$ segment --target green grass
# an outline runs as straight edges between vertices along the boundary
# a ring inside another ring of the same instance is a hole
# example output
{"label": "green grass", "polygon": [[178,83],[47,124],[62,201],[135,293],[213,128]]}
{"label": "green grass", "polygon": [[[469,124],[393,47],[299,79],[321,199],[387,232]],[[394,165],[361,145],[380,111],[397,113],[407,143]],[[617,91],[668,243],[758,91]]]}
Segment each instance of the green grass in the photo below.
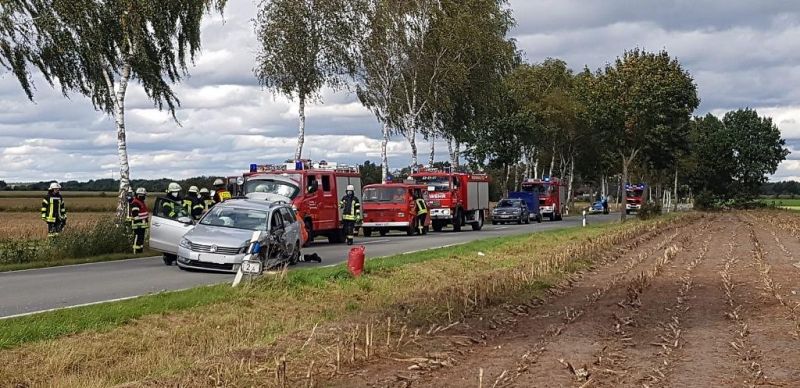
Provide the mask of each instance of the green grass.
{"label": "green grass", "polygon": [[[226,285],[210,287],[200,287],[182,291],[163,293],[143,296],[135,299],[60,310],[4,320],[0,320],[0,324],[3,328],[0,340],[0,349],[13,347],[24,343],[57,338],[61,336],[92,330],[107,330],[146,315],[166,313],[242,297],[244,295]],[[387,274],[396,268],[410,264],[487,251],[528,239],[530,235],[512,236],[477,240],[466,244],[386,257],[370,259],[365,267],[365,276]],[[322,289],[333,284],[353,281],[344,264],[322,268],[306,268],[289,271],[286,280],[286,287],[293,290]],[[540,236],[567,240],[569,236],[575,235],[577,229],[569,228],[536,233]],[[602,225],[595,225],[579,230],[580,235],[601,229]]]}
{"label": "green grass", "polygon": [[800,199],[796,198],[797,199],[783,198],[760,198],[759,202],[769,205],[773,205],[777,207],[796,208],[800,209]]}
{"label": "green grass", "polygon": [[165,313],[215,303],[231,297],[237,290],[225,285],[199,287],[181,291],[156,294],[123,301],[65,309],[27,316],[0,320],[0,326],[2,333],[0,337],[0,349],[7,349],[24,343],[58,338],[62,336],[90,330],[101,332],[122,325],[145,315]]}
{"label": "green grass", "polygon": [[70,259],[62,259],[50,261],[44,261],[4,264],[0,264],[0,272],[5,272],[23,270],[54,267],[60,266],[101,262],[114,261],[153,256],[158,255],[156,251],[145,250],[145,252],[139,254],[127,253],[118,253],[94,256],[90,257]]}

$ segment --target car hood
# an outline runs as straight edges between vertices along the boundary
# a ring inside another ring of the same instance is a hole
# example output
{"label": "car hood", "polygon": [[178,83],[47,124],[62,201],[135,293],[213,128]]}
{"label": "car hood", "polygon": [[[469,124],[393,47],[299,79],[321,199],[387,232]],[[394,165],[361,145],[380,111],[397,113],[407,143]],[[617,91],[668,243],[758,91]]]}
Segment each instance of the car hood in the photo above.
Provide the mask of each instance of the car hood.
{"label": "car hood", "polygon": [[198,224],[189,232],[184,236],[193,244],[214,245],[228,247],[239,247],[251,239],[254,231],[248,230],[214,226]]}

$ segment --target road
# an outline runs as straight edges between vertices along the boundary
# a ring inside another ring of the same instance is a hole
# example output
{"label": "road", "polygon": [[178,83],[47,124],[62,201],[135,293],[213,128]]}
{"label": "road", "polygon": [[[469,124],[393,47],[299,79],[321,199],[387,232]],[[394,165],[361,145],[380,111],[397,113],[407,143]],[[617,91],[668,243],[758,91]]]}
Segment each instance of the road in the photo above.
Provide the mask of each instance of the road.
{"label": "road", "polygon": [[[198,286],[232,281],[234,275],[180,271],[177,267],[165,267],[159,257],[144,258],[39,269],[0,273],[0,319],[49,310],[130,298],[156,292],[177,290]],[[479,239],[509,235],[515,235],[559,228],[580,226],[580,217],[568,217],[564,221],[525,225],[486,225],[481,232],[474,232],[468,226],[467,231],[456,233],[446,230],[440,233],[432,233],[424,237],[416,237],[394,233],[383,237],[357,238],[356,245],[365,245],[367,257],[378,257],[411,252],[467,242]],[[294,268],[331,265],[345,261],[349,247],[318,242],[304,249],[304,253],[316,252],[323,259],[322,263],[301,263]],[[589,223],[606,222],[618,219],[618,214],[589,216]]]}

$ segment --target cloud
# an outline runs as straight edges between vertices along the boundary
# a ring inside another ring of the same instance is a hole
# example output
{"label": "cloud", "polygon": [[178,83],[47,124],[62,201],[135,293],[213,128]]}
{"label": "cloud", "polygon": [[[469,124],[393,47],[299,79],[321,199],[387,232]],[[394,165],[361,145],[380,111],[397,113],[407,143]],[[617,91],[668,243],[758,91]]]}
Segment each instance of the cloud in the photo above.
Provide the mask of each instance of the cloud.
{"label": "cloud", "polygon": [[[635,0],[584,1],[572,0],[510,0],[517,23],[512,33],[529,61],[539,62],[550,56],[564,58],[574,69],[603,67],[629,48],[666,49],[690,71],[698,84],[702,104],[697,114],[715,113],[746,106],[757,108],[760,114],[772,116],[793,150],[800,148],[800,49],[800,2],[737,2],[714,0],[644,2]],[[194,58],[190,73],[174,88],[181,101],[175,120],[167,113],[156,110],[139,85],[130,85],[127,101],[128,148],[133,177],[186,177],[196,175],[227,175],[246,169],[250,162],[266,163],[284,160],[293,156],[297,132],[297,101],[262,89],[253,72],[259,47],[252,22],[258,9],[255,1],[230,2],[223,16],[213,15],[202,24],[203,51]],[[12,74],[0,74],[0,180],[15,181],[74,178],[78,180],[110,176],[117,167],[116,136],[113,121],[93,108],[89,100],[76,94],[66,98],[40,78],[34,79],[38,89],[33,103],[27,100]],[[334,159],[347,163],[377,161],[381,144],[379,124],[368,110],[363,108],[352,91],[325,89],[307,107],[305,155],[315,159]],[[409,164],[410,145],[402,137],[394,137],[388,146],[392,168]],[[793,153],[772,178],[800,176],[797,161],[800,155]],[[419,142],[420,159],[427,159],[427,143]],[[446,159],[445,151],[437,159]]]}

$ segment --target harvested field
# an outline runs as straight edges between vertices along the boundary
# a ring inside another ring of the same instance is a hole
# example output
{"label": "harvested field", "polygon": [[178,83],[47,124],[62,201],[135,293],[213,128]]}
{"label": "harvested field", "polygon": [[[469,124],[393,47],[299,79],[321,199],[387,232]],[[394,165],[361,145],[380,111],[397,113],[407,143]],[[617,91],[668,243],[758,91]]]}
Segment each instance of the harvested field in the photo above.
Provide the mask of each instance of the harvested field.
{"label": "harvested field", "polygon": [[[39,212],[0,212],[0,240],[17,240],[40,239],[46,238],[47,234],[47,226],[42,220]],[[68,228],[86,228],[91,226],[103,218],[113,217],[113,213],[109,212],[72,212],[68,214]]]}
{"label": "harvested field", "polygon": [[800,253],[800,217],[784,212],[745,212],[714,215],[675,230],[659,234],[615,255],[613,249],[602,263],[550,292],[543,300],[509,304],[487,310],[449,329],[446,334],[423,336],[379,359],[322,379],[320,386],[455,387],[673,387],[800,386]]}
{"label": "harvested field", "polygon": [[[117,203],[117,199],[114,195],[108,196],[77,196],[65,194],[64,198],[68,213],[85,212],[111,212],[115,211]],[[14,197],[0,196],[0,217],[3,217],[2,212],[32,212],[36,213],[40,212],[43,195],[35,196]],[[151,207],[155,200],[155,196],[148,197],[148,203]]]}

